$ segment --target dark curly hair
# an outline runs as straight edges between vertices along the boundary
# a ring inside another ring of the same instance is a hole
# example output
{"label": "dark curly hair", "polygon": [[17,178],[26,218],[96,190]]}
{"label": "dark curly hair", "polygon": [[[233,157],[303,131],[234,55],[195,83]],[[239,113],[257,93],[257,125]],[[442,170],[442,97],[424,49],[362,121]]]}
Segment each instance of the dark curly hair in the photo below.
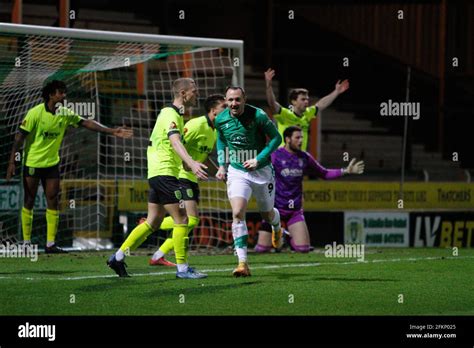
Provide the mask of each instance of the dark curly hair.
{"label": "dark curly hair", "polygon": [[67,92],[67,88],[65,83],[63,81],[57,80],[53,80],[51,81],[50,81],[43,87],[42,92],[42,96],[45,102],[48,102],[51,94],[55,94],[57,90]]}

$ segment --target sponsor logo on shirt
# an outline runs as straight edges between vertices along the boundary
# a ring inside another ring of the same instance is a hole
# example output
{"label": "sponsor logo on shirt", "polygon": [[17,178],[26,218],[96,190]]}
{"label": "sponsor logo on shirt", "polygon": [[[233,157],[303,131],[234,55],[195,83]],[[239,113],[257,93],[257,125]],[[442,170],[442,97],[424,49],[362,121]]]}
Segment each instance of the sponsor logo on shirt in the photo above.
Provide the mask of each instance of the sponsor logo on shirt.
{"label": "sponsor logo on shirt", "polygon": [[203,145],[205,146],[200,146],[199,148],[199,152],[202,153],[210,153],[212,152],[212,148],[208,148],[210,147]]}
{"label": "sponsor logo on shirt", "polygon": [[237,145],[244,146],[248,145],[248,140],[246,136],[244,135],[236,134],[232,134],[230,140],[230,141],[233,145]]}
{"label": "sponsor logo on shirt", "polygon": [[288,168],[284,168],[280,173],[283,177],[289,177],[287,176],[295,177],[299,177],[303,175],[303,170],[299,168],[291,168],[293,169]]}
{"label": "sponsor logo on shirt", "polygon": [[53,139],[57,138],[60,134],[61,133],[55,132],[49,132],[45,131],[41,133],[41,136],[46,139]]}
{"label": "sponsor logo on shirt", "polygon": [[177,129],[177,126],[175,122],[171,122],[169,128],[169,130]]}

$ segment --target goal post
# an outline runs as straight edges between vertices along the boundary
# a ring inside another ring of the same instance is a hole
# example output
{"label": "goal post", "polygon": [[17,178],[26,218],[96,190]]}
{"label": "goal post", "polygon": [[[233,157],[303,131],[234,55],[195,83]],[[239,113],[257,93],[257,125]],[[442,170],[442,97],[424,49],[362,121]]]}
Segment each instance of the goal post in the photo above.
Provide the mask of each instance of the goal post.
{"label": "goal post", "polygon": [[[146,215],[147,187],[146,147],[158,113],[163,106],[172,102],[171,86],[174,79],[186,76],[196,80],[199,91],[198,103],[185,118],[204,114],[203,101],[210,94],[223,93],[225,86],[232,84],[244,85],[243,41],[230,40],[59,28],[0,23],[0,136],[3,140],[0,149],[0,240],[22,241],[20,211],[23,204],[23,198],[20,171],[17,164],[17,175],[9,183],[4,179],[15,134],[27,111],[42,102],[41,91],[45,81],[56,79],[64,81],[68,89],[64,105],[84,117],[91,118],[110,127],[126,125],[134,129],[134,138],[121,139],[89,131],[83,128],[70,128],[65,135],[60,152],[61,191],[60,200],[60,221],[57,241],[61,245],[78,249],[95,249],[112,248],[114,242],[119,243],[131,229],[140,215]],[[224,184],[211,178],[201,185],[201,224],[194,232],[191,246],[212,248],[230,245],[232,240],[228,227],[230,207],[226,198]],[[46,200],[40,188],[35,201],[32,243],[43,245],[46,237],[46,223],[45,218]]]}

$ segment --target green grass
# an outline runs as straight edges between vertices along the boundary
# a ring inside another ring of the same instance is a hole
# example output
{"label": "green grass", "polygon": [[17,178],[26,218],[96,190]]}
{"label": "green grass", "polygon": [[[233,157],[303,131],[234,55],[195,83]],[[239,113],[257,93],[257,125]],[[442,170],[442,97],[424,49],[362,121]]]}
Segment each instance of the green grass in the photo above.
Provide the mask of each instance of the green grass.
{"label": "green grass", "polygon": [[[127,258],[128,269],[133,278],[119,278],[104,264],[109,253],[81,253],[62,255],[40,255],[37,262],[32,262],[28,259],[0,259],[0,315],[7,315],[474,315],[474,249],[460,249],[458,257],[453,257],[451,249],[368,249],[363,263],[350,259],[326,258],[320,250],[307,254],[282,253],[262,255],[249,254],[252,277],[235,279],[230,275],[237,262],[234,255],[200,256],[191,256],[190,262],[200,270],[210,270],[208,279],[198,280],[181,280],[175,278],[174,268],[147,266],[148,256],[132,256]],[[404,303],[398,303],[399,294],[403,294]],[[185,303],[180,303],[180,295],[184,295]],[[75,303],[70,303],[71,295],[75,296]],[[295,303],[290,303],[292,295]]]}

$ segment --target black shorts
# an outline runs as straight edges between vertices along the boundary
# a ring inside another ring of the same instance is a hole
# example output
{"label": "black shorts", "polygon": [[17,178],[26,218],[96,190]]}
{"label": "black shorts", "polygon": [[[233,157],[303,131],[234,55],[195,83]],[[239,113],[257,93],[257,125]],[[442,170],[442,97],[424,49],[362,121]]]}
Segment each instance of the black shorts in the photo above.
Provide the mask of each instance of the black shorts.
{"label": "black shorts", "polygon": [[56,165],[51,167],[41,168],[35,168],[24,165],[23,169],[23,173],[24,177],[33,177],[38,178],[42,181],[46,179],[59,179],[60,177],[59,164]]}
{"label": "black shorts", "polygon": [[176,177],[172,176],[159,175],[148,179],[150,189],[149,192],[148,202],[151,203],[163,205],[179,203],[183,198],[182,186]]}
{"label": "black shorts", "polygon": [[196,183],[187,179],[181,178],[180,177],[179,181],[182,187],[183,195],[183,200],[188,201],[194,201],[199,202],[200,191],[199,190],[199,185]]}

